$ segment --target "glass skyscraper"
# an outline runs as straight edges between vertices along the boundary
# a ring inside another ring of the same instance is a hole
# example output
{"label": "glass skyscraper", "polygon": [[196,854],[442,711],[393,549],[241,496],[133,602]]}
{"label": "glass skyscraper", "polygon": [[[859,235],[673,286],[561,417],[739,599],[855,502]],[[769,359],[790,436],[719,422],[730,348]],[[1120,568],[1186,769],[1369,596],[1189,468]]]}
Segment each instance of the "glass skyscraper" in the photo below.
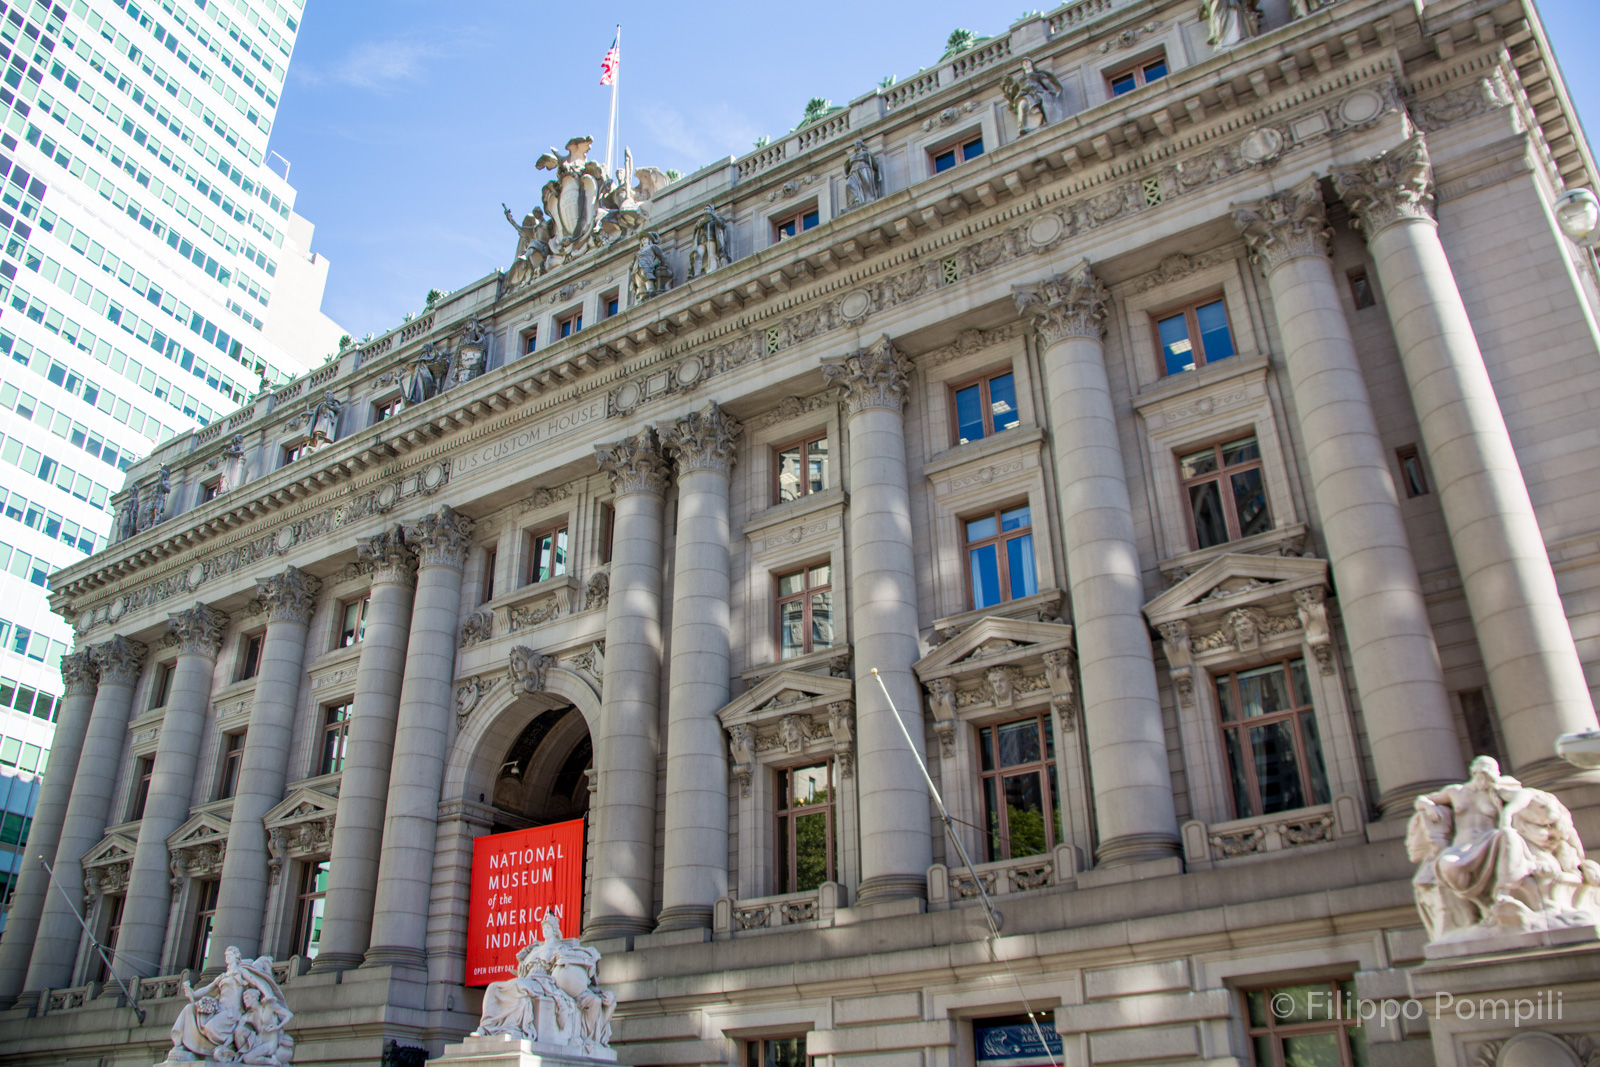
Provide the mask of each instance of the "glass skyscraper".
{"label": "glass skyscraper", "polygon": [[131,464],[158,442],[225,414],[263,387],[298,375],[336,349],[340,329],[319,311],[328,262],[310,252],[312,226],[293,212],[294,190],[266,164],[268,142],[305,0],[82,0],[55,3],[0,1],[0,346],[0,899],[18,870],[34,799],[48,759],[62,654],[72,646],[72,628],[48,610],[48,574],[106,544],[113,522],[110,500]]}

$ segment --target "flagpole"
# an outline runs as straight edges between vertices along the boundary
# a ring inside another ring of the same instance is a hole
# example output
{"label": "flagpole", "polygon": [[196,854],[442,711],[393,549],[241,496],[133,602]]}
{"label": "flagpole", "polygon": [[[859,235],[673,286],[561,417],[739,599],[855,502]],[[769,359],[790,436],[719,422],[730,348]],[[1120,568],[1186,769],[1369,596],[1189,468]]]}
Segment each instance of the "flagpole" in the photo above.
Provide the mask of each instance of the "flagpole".
{"label": "flagpole", "polygon": [[614,48],[617,54],[617,59],[612,71],[611,80],[612,93],[607,135],[606,164],[605,170],[608,178],[612,175],[614,158],[614,137],[617,121],[618,86],[620,75],[620,24],[617,24]]}

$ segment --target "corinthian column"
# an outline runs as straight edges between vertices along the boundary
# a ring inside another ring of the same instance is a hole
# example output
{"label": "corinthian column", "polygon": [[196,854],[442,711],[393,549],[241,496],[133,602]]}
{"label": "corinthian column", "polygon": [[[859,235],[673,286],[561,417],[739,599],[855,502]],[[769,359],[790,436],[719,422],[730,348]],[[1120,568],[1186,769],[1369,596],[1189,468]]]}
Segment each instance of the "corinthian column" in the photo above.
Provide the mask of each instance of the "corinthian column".
{"label": "corinthian column", "polygon": [[228,946],[235,946],[247,957],[257,956],[268,890],[267,835],[262,821],[267,812],[283,798],[305,654],[308,625],[321,584],[319,580],[291,566],[281,574],[257,581],[257,597],[266,609],[268,624],[263,642],[252,709],[232,808],[208,969],[225,967],[224,952]]}
{"label": "corinthian column", "polygon": [[416,579],[415,554],[397,527],[356,543],[358,558],[374,570],[340,782],[320,948],[311,970],[318,972],[345,970],[361,963],[369,943],[404,664],[408,647]]}
{"label": "corinthian column", "polygon": [[188,819],[194,788],[201,733],[208,713],[216,659],[228,622],[227,614],[197,602],[192,608],[169,615],[169,631],[178,641],[179,649],[130,871],[114,966],[120,977],[150,976],[158,972],[167,929],[171,900],[168,836]]}
{"label": "corinthian column", "polygon": [[1266,280],[1271,294],[1322,527],[1344,617],[1353,623],[1346,632],[1380,791],[1379,807],[1386,815],[1410,812],[1412,796],[1464,775],[1433,635],[1393,482],[1328,256],[1328,229],[1318,181],[1313,178],[1290,190],[1235,208],[1235,220]]}
{"label": "corinthian column", "polygon": [[644,933],[654,928],[653,896],[661,654],[663,499],[670,471],[653,428],[646,428],[635,436],[595,450],[600,469],[610,475],[613,491],[613,543],[606,631],[606,673],[599,729],[594,741],[598,788],[590,819],[594,855],[593,894],[585,936],[594,939]]}
{"label": "corinthian column", "polygon": [[1560,734],[1596,728],[1596,715],[1536,515],[1493,386],[1433,218],[1433,176],[1424,140],[1420,135],[1388,153],[1333,175],[1335,185],[1367,240],[1396,340],[1513,768],[1529,784],[1549,784],[1571,770],[1553,751]]}
{"label": "corinthian column", "polygon": [[727,893],[728,808],[727,769],[718,710],[729,700],[730,640],[729,478],[741,426],[712,402],[662,432],[662,443],[676,457],[679,490],[668,703],[668,753],[666,775],[663,908],[659,930],[710,927],[714,901]]}
{"label": "corinthian column", "polygon": [[[903,413],[912,367],[886,334],[877,343],[847,356],[822,362],[823,377],[838,387],[846,407],[850,454],[849,556],[852,594],[850,600],[854,659],[860,676],[856,687],[858,775],[862,876],[856,899],[862,904],[926,895],[926,869],[931,862],[930,801],[918,764],[919,753],[908,747],[894,710],[920,750],[925,736],[920,687],[910,667],[920,656],[915,554],[909,498]],[[869,672],[875,667],[893,699],[893,707]]]}
{"label": "corinthian column", "polygon": [[60,669],[65,689],[59,706],[49,765],[35,810],[6,923],[7,936],[0,942],[0,1009],[14,1003],[22,990],[47,894],[51,893],[49,876],[39,860],[54,862],[96,694],[98,671],[87,649],[63,656]]}
{"label": "corinthian column", "polygon": [[418,552],[418,580],[403,681],[386,809],[372,929],[372,945],[366,953],[364,966],[402,965],[426,970],[425,938],[444,763],[451,738],[456,645],[465,557],[471,545],[472,521],[446,506],[406,530],[407,540]]}
{"label": "corinthian column", "polygon": [[1066,274],[1013,290],[1018,309],[1033,318],[1044,370],[1076,645],[1083,692],[1083,710],[1099,834],[1098,865],[1112,865],[1164,858],[1179,853],[1177,825],[1150,638],[1143,614],[1144,593],[1128,488],[1102,346],[1108,293],[1085,259]]}
{"label": "corinthian column", "polygon": [[[100,677],[80,752],[53,863],[55,881],[72,894],[82,886],[81,857],[103,837],[109,818],[110,806],[133,701],[133,693],[147,646],[120,636],[87,650]],[[69,986],[82,931],[72,901],[51,886],[42,909],[24,987],[31,991]]]}

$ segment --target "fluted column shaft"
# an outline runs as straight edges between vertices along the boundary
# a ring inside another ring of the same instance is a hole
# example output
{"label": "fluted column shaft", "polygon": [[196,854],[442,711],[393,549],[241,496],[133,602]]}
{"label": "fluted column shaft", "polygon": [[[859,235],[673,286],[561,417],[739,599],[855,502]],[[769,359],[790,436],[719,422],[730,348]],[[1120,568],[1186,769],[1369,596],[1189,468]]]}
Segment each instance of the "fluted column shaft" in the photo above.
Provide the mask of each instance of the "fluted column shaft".
{"label": "fluted column shaft", "polygon": [[82,931],[75,913],[83,883],[81,857],[104,836],[132,706],[135,686],[146,651],[146,645],[118,636],[88,650],[99,673],[99,683],[83,740],[56,849],[53,878],[70,896],[65,898],[53,885],[44,900],[24,987],[28,991],[69,986]]}
{"label": "fluted column shaft", "polygon": [[373,567],[373,579],[359,661],[333,833],[324,916],[318,955],[312,966],[313,972],[336,971],[358,966],[369,946],[385,814],[405,661],[408,648],[416,576],[414,554],[398,528],[356,543],[359,558]]}
{"label": "fluted column shaft", "polygon": [[1335,182],[1367,239],[1393,329],[1513,769],[1529,784],[1547,784],[1571,770],[1554,752],[1560,734],[1596,728],[1595,711],[1534,508],[1496,394],[1432,214],[1432,171],[1421,136],[1385,155],[1335,175]]}
{"label": "fluted column shaft", "polygon": [[169,627],[180,643],[130,872],[114,964],[115,972],[125,979],[159,973],[171,907],[170,864],[167,837],[189,818],[201,737],[208,710],[217,655],[229,619],[224,613],[198,603],[192,608],[169,616]]}
{"label": "fluted column shaft", "polygon": [[1293,189],[1235,209],[1237,222],[1268,282],[1328,553],[1344,617],[1352,621],[1347,636],[1379,788],[1379,807],[1387,814],[1409,812],[1413,795],[1465,776],[1431,626],[1388,463],[1327,252],[1328,231],[1318,183],[1312,179]]}
{"label": "fluted column shaft", "polygon": [[710,927],[715,900],[727,893],[728,804],[727,763],[718,711],[729,701],[730,637],[729,476],[740,426],[713,404],[684,418],[662,434],[665,445],[676,454],[679,491],[673,594],[671,657],[669,673],[663,900],[659,930]]}
{"label": "fluted column shaft", "polygon": [[1099,844],[1096,860],[1102,866],[1165,858],[1178,852],[1177,824],[1149,630],[1143,614],[1144,592],[1129,493],[1101,339],[1108,295],[1085,260],[1067,274],[1015,291],[1018,309],[1034,318],[1042,353],[1075,638],[1082,685],[1083,718],[1094,791]]}
{"label": "fluted column shaft", "polygon": [[44,904],[51,891],[49,877],[40,860],[55,864],[57,849],[95,699],[98,673],[89,651],[83,650],[62,657],[61,674],[65,685],[52,742],[50,764],[35,808],[21,867],[6,920],[6,936],[0,940],[0,1009],[13,1004],[22,992]]}
{"label": "fluted column shaft", "polygon": [[258,955],[269,884],[267,834],[262,821],[268,811],[283,799],[303,668],[309,622],[321,582],[291,566],[281,574],[257,582],[257,597],[267,608],[268,624],[261,650],[254,699],[230,817],[230,826],[214,923],[215,933],[207,968],[222,969],[226,947],[235,946],[248,958]]}
{"label": "fluted column shaft", "polygon": [[385,813],[370,949],[366,953],[364,966],[402,965],[426,970],[425,940],[444,765],[453,730],[453,687],[463,571],[473,525],[472,521],[447,507],[407,528],[407,540],[417,550],[419,569],[394,747],[394,758]]}
{"label": "fluted column shaft", "polygon": [[646,932],[654,928],[653,901],[661,652],[663,502],[669,472],[654,430],[648,428],[633,437],[596,450],[601,469],[611,475],[613,487],[613,543],[606,634],[606,673],[599,730],[594,740],[599,789],[590,815],[594,863],[589,921],[583,936],[594,939]]}
{"label": "fluted column shaft", "polygon": [[[846,423],[850,446],[849,562],[851,577],[851,633],[858,676],[856,684],[858,788],[862,880],[856,894],[861,905],[926,894],[926,871],[931,862],[930,799],[917,762],[924,758],[925,729],[920,686],[911,669],[920,655],[915,553],[909,496],[903,408],[909,391],[910,364],[886,335],[869,347],[823,365],[824,376],[838,387],[849,414]],[[875,667],[893,699],[893,707],[870,672]],[[901,722],[916,746],[908,746]]]}

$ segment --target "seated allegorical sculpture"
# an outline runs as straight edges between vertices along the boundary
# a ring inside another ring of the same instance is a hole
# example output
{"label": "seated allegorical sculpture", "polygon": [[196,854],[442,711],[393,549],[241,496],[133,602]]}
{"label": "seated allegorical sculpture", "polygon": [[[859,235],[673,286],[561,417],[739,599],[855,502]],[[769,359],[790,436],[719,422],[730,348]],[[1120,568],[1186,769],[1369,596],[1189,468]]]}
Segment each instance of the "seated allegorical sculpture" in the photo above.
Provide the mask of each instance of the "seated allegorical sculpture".
{"label": "seated allegorical sculpture", "polygon": [[1592,926],[1600,922],[1593,891],[1600,886],[1600,865],[1586,859],[1569,811],[1553,794],[1523,786],[1516,778],[1500,774],[1496,760],[1480,755],[1470,765],[1471,780],[1417,797],[1406,840],[1409,858],[1420,864],[1413,881],[1417,904],[1431,943],[1451,943],[1512,934]]}
{"label": "seated allegorical sculpture", "polygon": [[207,1060],[274,1067],[288,1067],[292,1060],[294,1041],[284,1028],[293,1016],[272,973],[273,959],[268,955],[246,961],[237,948],[230,946],[225,951],[226,969],[214,979],[196,990],[185,980],[182,990],[190,1002],[182,1009],[171,1030],[172,1050],[168,1053],[167,1062],[193,1062]]}
{"label": "seated allegorical sculpture", "polygon": [[575,1054],[606,1060],[617,1058],[610,1047],[612,1017],[617,997],[597,985],[599,953],[574,939],[561,937],[559,916],[548,910],[542,921],[543,938],[523,948],[517,955],[517,977],[489,984],[486,988],[479,1027],[472,1036],[505,1036],[572,1048]]}

